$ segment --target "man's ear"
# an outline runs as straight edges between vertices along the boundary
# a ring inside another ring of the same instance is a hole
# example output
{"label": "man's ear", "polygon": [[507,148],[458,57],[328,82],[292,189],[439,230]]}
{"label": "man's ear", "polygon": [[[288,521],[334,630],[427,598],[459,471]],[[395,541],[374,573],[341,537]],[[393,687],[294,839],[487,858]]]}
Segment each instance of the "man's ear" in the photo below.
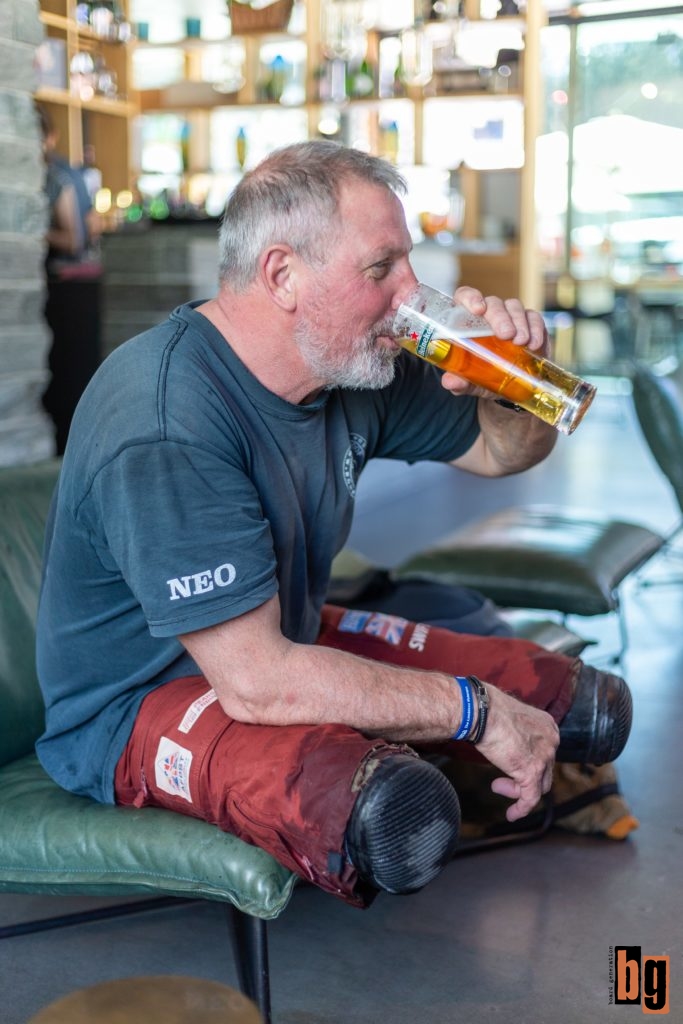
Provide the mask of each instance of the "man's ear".
{"label": "man's ear", "polygon": [[269,296],[278,306],[287,311],[293,311],[296,307],[296,281],[294,265],[294,254],[291,248],[284,244],[278,244],[270,247],[262,253],[260,263],[260,271],[263,284]]}

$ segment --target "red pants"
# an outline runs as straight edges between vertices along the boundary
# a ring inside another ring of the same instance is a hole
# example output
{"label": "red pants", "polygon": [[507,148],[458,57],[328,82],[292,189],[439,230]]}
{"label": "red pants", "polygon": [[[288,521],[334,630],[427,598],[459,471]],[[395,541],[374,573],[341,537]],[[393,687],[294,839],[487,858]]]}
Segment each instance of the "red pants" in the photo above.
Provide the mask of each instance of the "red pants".
{"label": "red pants", "polygon": [[[239,723],[226,716],[204,677],[195,676],[174,680],[154,690],[144,699],[129,741],[116,769],[115,794],[118,804],[160,806],[210,821],[220,828],[262,848],[299,875],[352,904],[363,907],[368,901],[355,871],[343,857],[343,835],[365,772],[375,761],[406,747],[367,737],[344,725],[263,726]],[[578,660],[549,652],[526,640],[464,635],[390,616],[326,606],[317,643],[392,664],[462,675],[474,674],[532,705],[546,710],[559,722],[570,706]],[[448,751],[456,757],[468,744],[449,743]]]}

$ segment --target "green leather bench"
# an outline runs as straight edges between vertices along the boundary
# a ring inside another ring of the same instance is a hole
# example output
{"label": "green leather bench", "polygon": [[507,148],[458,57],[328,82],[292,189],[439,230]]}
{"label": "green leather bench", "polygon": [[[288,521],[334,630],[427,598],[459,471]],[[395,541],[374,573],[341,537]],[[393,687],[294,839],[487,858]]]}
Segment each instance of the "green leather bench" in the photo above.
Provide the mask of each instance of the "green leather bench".
{"label": "green leather bench", "polygon": [[[76,914],[0,927],[0,939],[95,918],[178,903],[178,899],[207,899],[226,903],[241,990],[257,1003],[265,1023],[271,1022],[266,921],[279,916],[289,901],[297,878],[263,851],[198,820],[155,808],[134,809],[103,805],[62,791],[43,771],[32,749],[43,728],[43,703],[36,676],[34,658],[34,633],[45,521],[59,466],[57,461],[33,466],[0,470],[0,893],[138,897],[135,901],[84,914]],[[160,900],[138,899],[142,896],[160,896]]]}

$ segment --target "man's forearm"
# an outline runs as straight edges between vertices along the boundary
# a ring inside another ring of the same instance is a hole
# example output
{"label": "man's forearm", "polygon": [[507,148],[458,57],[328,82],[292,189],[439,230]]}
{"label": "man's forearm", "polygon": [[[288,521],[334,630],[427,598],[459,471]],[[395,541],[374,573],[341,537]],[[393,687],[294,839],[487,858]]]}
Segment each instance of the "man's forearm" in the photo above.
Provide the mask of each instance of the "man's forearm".
{"label": "man's forearm", "polygon": [[235,619],[180,638],[215,691],[226,714],[239,721],[272,725],[343,723],[368,734],[380,735],[391,740],[431,741],[448,739],[460,725],[462,706],[459,688],[450,674],[399,667],[319,645],[294,643],[280,634],[280,602],[275,598]]}
{"label": "man's forearm", "polygon": [[[463,716],[461,689],[449,673],[399,667],[321,645],[299,644],[286,639],[279,630],[280,606],[276,595],[263,605],[234,619],[180,638],[215,691],[226,714],[237,720],[278,726],[337,722],[386,740],[423,743],[447,740],[459,730]],[[507,778],[505,795],[515,801],[507,813],[517,816],[528,812],[550,785],[558,727],[546,712],[525,705],[489,684],[489,712],[485,733],[478,748]]]}
{"label": "man's forearm", "polygon": [[368,735],[377,735],[393,741],[429,742],[448,739],[458,728],[463,714],[459,688],[452,677],[444,673],[404,668],[368,659],[346,652],[315,645],[288,644],[284,656],[261,677],[261,687],[235,685],[234,678],[230,696],[242,704],[233,716],[268,724],[282,725],[307,723],[342,722]]}
{"label": "man's forearm", "polygon": [[521,472],[539,463],[549,455],[558,439],[556,430],[530,413],[505,407],[490,399],[480,399],[478,403],[478,414],[481,427],[481,440],[484,446],[487,463],[497,471],[491,475],[503,475]]}

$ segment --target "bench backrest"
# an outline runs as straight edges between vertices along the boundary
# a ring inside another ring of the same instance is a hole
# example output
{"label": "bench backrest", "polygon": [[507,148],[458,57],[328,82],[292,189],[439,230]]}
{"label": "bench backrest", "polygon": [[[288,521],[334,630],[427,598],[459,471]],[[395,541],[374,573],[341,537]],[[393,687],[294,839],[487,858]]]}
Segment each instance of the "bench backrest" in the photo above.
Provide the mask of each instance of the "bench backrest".
{"label": "bench backrest", "polygon": [[40,582],[43,539],[50,501],[59,471],[59,460],[53,460],[32,466],[0,468],[0,767],[30,752],[43,729],[44,706],[36,675],[35,660],[35,625]]}
{"label": "bench backrest", "polygon": [[634,405],[641,429],[653,456],[673,489],[679,508],[683,511],[683,369],[679,366],[675,371],[662,375],[656,375],[648,365],[640,364],[635,369],[632,379]]}

